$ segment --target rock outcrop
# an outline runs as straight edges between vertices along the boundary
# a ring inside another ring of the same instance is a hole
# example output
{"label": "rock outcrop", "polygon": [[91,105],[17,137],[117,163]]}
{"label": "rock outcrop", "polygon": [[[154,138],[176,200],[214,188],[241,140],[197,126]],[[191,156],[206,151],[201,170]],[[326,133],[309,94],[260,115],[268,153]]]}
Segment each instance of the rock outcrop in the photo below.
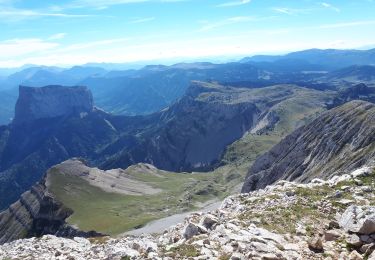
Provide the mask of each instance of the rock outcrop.
{"label": "rock outcrop", "polygon": [[352,205],[344,212],[340,219],[339,225],[346,231],[363,235],[370,235],[375,233],[375,206],[361,207]]}
{"label": "rock outcrop", "polygon": [[35,185],[28,191],[22,194],[20,199],[0,214],[0,244],[23,238],[32,237],[39,237],[43,235],[50,234],[65,237],[71,237],[80,236],[85,237],[100,236],[102,235],[94,231],[90,232],[83,232],[67,224],[65,220],[73,213],[71,209],[65,207],[62,203],[55,199],[53,195],[48,191],[44,179],[41,182]]}
{"label": "rock outcrop", "polygon": [[15,125],[40,119],[51,118],[75,114],[91,112],[93,109],[93,98],[91,92],[85,87],[74,87],[48,86],[39,88],[20,86],[19,89],[19,97],[15,109],[15,117],[13,122]]}
{"label": "rock outcrop", "polygon": [[328,108],[331,108],[339,106],[347,102],[354,100],[361,100],[369,102],[375,103],[375,88],[373,87],[368,87],[366,84],[363,83],[345,88],[342,89],[338,91],[337,96],[333,99],[332,103],[328,105]]}
{"label": "rock outcrop", "polygon": [[369,163],[373,161],[375,156],[375,104],[362,101],[352,101],[334,109],[328,111],[310,123],[298,129],[285,138],[268,152],[258,158],[249,171],[241,192],[248,192],[256,189],[263,188],[270,184],[282,179],[306,182],[316,178],[327,178],[335,174],[344,173]]}

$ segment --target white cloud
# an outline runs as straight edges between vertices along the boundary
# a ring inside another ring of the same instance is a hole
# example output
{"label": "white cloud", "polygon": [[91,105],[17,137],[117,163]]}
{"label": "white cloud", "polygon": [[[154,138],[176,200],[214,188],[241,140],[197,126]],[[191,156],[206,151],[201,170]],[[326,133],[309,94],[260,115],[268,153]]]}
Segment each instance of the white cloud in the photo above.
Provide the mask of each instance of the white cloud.
{"label": "white cloud", "polygon": [[217,7],[229,7],[238,6],[250,3],[252,1],[250,0],[241,0],[237,1],[233,1],[227,2],[217,5]]}
{"label": "white cloud", "polygon": [[314,28],[321,29],[326,29],[341,28],[352,27],[366,25],[370,25],[375,24],[375,20],[364,20],[362,21],[345,22],[341,23],[326,24],[318,26],[317,26]]}
{"label": "white cloud", "polygon": [[129,22],[131,24],[136,24],[149,22],[155,20],[155,17],[146,17],[144,18],[138,18],[134,19]]}
{"label": "white cloud", "polygon": [[198,30],[202,32],[211,30],[225,26],[235,24],[247,22],[257,21],[265,19],[266,18],[259,18],[252,16],[239,16],[235,17],[231,17],[217,22],[210,23],[208,22],[204,22],[206,23]]}
{"label": "white cloud", "polygon": [[59,40],[65,38],[66,34],[67,33],[59,33],[52,35],[47,39],[52,40]]}
{"label": "white cloud", "polygon": [[50,42],[39,39],[34,39],[14,39],[0,42],[0,59],[9,58],[21,57],[25,55],[32,54],[34,55],[40,52],[53,49],[60,45],[56,43]]}
{"label": "white cloud", "polygon": [[189,1],[187,0],[76,0],[72,2],[72,3],[65,6],[60,6],[59,8],[63,9],[76,8],[83,8],[90,7],[98,9],[105,9],[111,6],[116,5],[135,4],[139,3],[152,2],[171,3]]}
{"label": "white cloud", "polygon": [[118,38],[116,39],[109,39],[84,43],[81,43],[73,44],[57,49],[53,50],[53,52],[58,53],[67,53],[77,51],[90,49],[97,48],[103,46],[107,46],[119,43],[124,43],[129,41],[129,38]]}
{"label": "white cloud", "polygon": [[118,63],[151,60],[179,59],[179,60],[200,58],[202,60],[209,57],[226,56],[242,56],[259,53],[285,52],[313,48],[328,48],[332,47],[351,48],[375,43],[375,37],[372,37],[373,41],[369,38],[345,37],[345,35],[338,41],[336,36],[328,37],[323,41],[319,38],[308,35],[296,34],[292,31],[284,30],[283,33],[291,33],[297,37],[293,38],[288,35],[285,37],[278,37],[277,44],[275,42],[273,33],[280,33],[275,31],[255,31],[239,34],[234,33],[221,36],[211,37],[202,37],[189,39],[185,37],[174,37],[169,40],[161,40],[158,38],[133,38],[105,39],[100,41],[88,42],[84,42],[66,46],[54,45],[47,41],[35,40],[33,44],[41,45],[28,50],[27,55],[23,56],[18,56],[17,52],[23,49],[23,45],[30,46],[26,40],[19,40],[18,46],[13,46],[13,50],[17,49],[16,55],[1,56],[7,50],[3,50],[4,42],[0,42],[0,63],[0,67],[20,66],[24,64],[59,65],[65,65],[65,66],[82,64],[90,62],[113,62]]}
{"label": "white cloud", "polygon": [[271,10],[274,10],[276,12],[284,14],[290,15],[305,14],[311,11],[310,9],[298,9],[283,7],[276,7]]}
{"label": "white cloud", "polygon": [[333,5],[326,2],[323,2],[319,4],[322,6],[322,7],[330,9],[336,12],[338,12],[342,11],[338,8],[334,6]]}
{"label": "white cloud", "polygon": [[12,21],[17,21],[21,20],[37,18],[46,17],[51,17],[70,18],[81,18],[90,17],[93,15],[77,14],[58,13],[52,12],[44,12],[40,11],[23,9],[7,8],[3,8],[1,9],[0,10],[0,16],[3,20],[2,19],[3,22]]}

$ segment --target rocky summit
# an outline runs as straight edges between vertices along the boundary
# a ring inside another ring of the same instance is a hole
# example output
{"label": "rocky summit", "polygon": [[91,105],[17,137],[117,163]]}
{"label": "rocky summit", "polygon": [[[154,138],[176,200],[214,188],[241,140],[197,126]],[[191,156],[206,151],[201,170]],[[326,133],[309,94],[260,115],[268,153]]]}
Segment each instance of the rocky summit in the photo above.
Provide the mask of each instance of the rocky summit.
{"label": "rocky summit", "polygon": [[15,111],[15,117],[13,121],[15,124],[19,124],[32,121],[39,119],[50,118],[65,116],[75,113],[83,113],[91,112],[93,109],[93,98],[91,92],[85,87],[73,87],[49,86],[38,88],[19,86],[19,98],[16,104]]}
{"label": "rocky summit", "polygon": [[328,111],[317,118],[310,123],[298,129],[288,136],[266,153],[258,158],[249,171],[242,189],[243,192],[248,192],[255,189],[262,188],[281,179],[305,182],[309,181],[317,177],[322,178],[327,178],[335,174],[340,173],[360,167],[374,160],[375,152],[375,104],[363,101],[352,101],[334,109]]}
{"label": "rocky summit", "polygon": [[375,212],[374,179],[374,167],[364,167],[344,175],[336,176],[326,181],[316,178],[306,185],[281,180],[275,184],[253,192],[231,196],[225,199],[219,209],[206,213],[194,213],[187,217],[184,222],[170,228],[161,235],[130,236],[113,238],[101,237],[87,239],[78,237],[71,239],[61,238],[51,235],[35,238],[19,240],[0,246],[0,258],[9,259],[148,259],[287,259],[375,259]]}

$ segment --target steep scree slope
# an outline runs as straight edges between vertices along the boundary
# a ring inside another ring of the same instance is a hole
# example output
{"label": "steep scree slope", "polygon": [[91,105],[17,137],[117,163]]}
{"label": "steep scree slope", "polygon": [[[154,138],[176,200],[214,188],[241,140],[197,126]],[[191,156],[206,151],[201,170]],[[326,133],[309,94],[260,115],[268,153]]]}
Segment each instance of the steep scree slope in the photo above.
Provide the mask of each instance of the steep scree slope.
{"label": "steep scree slope", "polygon": [[285,138],[268,152],[258,158],[249,171],[241,192],[247,192],[264,187],[280,179],[293,180],[305,182],[317,177],[322,178],[326,178],[343,170],[347,171],[364,165],[374,159],[375,155],[375,105],[364,101],[352,101],[334,109],[328,111],[309,124],[298,129]]}

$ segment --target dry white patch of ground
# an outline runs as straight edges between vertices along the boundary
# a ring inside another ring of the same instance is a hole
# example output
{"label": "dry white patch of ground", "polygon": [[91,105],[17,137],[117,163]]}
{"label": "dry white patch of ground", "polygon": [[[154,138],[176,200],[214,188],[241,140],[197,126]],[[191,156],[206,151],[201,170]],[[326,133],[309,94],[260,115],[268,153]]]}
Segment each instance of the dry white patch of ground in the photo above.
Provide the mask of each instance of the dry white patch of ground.
{"label": "dry white patch of ground", "polygon": [[[99,188],[107,192],[122,194],[127,195],[153,195],[158,193],[162,191],[162,190],[151,186],[136,179],[128,173],[128,169],[125,170],[121,169],[116,169],[104,171],[97,168],[91,168],[87,166],[79,160],[75,159],[71,159],[60,164],[52,168],[59,171],[59,174],[63,174],[67,175],[80,177],[82,179],[88,181],[91,185]],[[146,169],[152,173],[152,168],[148,168],[147,165],[142,165],[140,170],[144,171]],[[47,176],[47,187],[49,183]]]}

